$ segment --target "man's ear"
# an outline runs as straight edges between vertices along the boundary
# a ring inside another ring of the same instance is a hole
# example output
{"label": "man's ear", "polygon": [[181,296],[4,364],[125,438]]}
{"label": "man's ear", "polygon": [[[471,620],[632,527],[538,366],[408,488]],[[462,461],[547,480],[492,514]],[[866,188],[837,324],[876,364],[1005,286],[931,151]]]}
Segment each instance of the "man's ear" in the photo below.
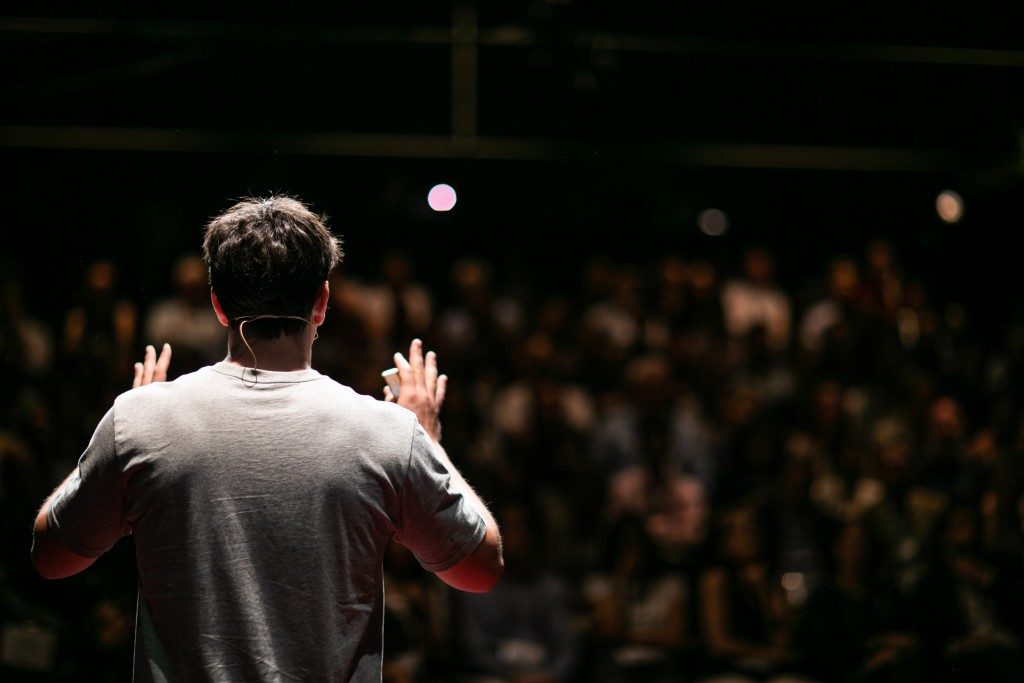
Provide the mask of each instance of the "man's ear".
{"label": "man's ear", "polygon": [[330,294],[329,283],[325,279],[316,297],[310,319],[314,325],[322,325],[325,319],[327,307],[330,299]]}
{"label": "man's ear", "polygon": [[229,327],[230,321],[224,312],[216,295],[211,287],[210,293],[212,306],[217,317],[221,325],[225,327]]}

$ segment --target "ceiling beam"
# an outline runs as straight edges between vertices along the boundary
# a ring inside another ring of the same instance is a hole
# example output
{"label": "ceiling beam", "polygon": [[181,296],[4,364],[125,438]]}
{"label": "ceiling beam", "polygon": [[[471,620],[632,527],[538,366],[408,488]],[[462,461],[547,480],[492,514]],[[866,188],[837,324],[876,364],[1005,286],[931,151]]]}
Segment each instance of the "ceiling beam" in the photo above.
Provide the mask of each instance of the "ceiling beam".
{"label": "ceiling beam", "polygon": [[[0,33],[69,35],[110,37],[114,36],[171,39],[343,43],[411,44],[448,46],[455,42],[464,42],[449,26],[329,26],[309,24],[275,24],[259,23],[161,20],[157,21],[81,18],[66,18],[0,17]],[[481,45],[500,46],[531,45],[537,41],[533,33],[523,28],[508,26],[476,30],[476,42]]]}
{"label": "ceiling beam", "polygon": [[354,157],[449,159],[474,159],[508,161],[589,162],[611,159],[637,159],[647,162],[684,166],[736,168],[927,172],[973,170],[959,153],[950,150],[766,144],[676,144],[667,141],[628,145],[593,145],[584,142],[536,138],[477,137],[470,146],[445,135],[387,135],[316,132],[254,131],[153,128],[52,126],[7,126],[0,126],[0,148],[78,150],[133,152],[159,152]]}
{"label": "ceiling beam", "polygon": [[[0,33],[138,37],[211,40],[446,45],[462,42],[462,38],[446,26],[328,26],[317,24],[275,24],[226,21],[135,20],[91,18],[31,17],[0,17]],[[765,42],[710,39],[577,30],[576,38],[595,48],[615,51],[745,58],[819,59],[845,61],[990,67],[1024,67],[1024,51],[1018,50],[933,46],[862,44],[802,43],[790,41]],[[475,42],[481,46],[530,46],[539,43],[536,33],[526,26],[511,25],[477,29]]]}

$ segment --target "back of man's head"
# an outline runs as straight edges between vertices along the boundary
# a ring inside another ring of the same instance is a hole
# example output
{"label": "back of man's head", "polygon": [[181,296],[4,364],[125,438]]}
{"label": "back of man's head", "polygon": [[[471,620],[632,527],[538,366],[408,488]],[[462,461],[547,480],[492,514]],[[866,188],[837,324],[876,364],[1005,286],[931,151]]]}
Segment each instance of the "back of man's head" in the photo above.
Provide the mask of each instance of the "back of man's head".
{"label": "back of man's head", "polygon": [[[265,199],[246,198],[209,222],[206,228],[203,250],[204,259],[209,269],[210,283],[226,316],[233,321],[232,328],[238,330],[237,318],[266,315],[308,317],[321,286],[342,256],[339,242],[325,225],[325,218],[316,215],[298,200],[283,196],[271,196]],[[256,338],[275,338],[281,335],[301,332],[306,325],[297,319],[258,319],[246,325],[245,332]]]}

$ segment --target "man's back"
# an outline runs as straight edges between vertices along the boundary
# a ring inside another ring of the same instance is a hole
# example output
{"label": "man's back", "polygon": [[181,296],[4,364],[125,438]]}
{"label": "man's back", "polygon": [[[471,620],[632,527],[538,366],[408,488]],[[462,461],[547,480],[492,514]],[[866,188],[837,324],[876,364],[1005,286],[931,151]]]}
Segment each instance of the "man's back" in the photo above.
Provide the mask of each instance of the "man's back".
{"label": "man's back", "polygon": [[328,277],[341,258],[340,244],[320,218],[294,198],[242,199],[206,225],[203,246],[214,316],[227,331],[227,359],[165,385],[172,348],[147,346],[143,362],[136,363],[133,390],[119,397],[100,423],[78,465],[42,505],[33,525],[32,563],[44,578],[64,578],[85,570],[122,537],[134,532],[140,581],[135,670],[138,681],[380,680],[383,618],[382,555],[391,536],[410,549],[426,569],[457,590],[488,592],[504,570],[497,522],[440,447],[440,412],[447,384],[432,352],[424,355],[421,340],[411,341],[408,360],[396,352],[397,385],[385,389],[385,403],[359,395],[310,369],[316,330],[325,322],[330,294]]}
{"label": "man's back", "polygon": [[51,528],[75,551],[90,557],[102,553],[129,529],[134,532],[140,577],[135,680],[379,680],[383,621],[381,561],[388,539],[395,533],[431,572],[447,569],[474,551],[484,535],[486,523],[448,485],[448,473],[432,453],[430,442],[409,411],[359,395],[313,370],[253,373],[235,365],[220,363],[169,383],[154,384],[122,395],[101,423],[81,463],[80,483],[55,501],[48,516]]}

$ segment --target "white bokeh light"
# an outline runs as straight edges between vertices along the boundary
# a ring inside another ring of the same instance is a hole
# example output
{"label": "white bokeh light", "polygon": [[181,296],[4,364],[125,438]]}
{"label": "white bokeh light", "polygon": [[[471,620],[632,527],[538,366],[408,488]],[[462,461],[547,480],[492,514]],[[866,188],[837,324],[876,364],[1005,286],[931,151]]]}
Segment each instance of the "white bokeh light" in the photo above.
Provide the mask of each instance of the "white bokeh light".
{"label": "white bokeh light", "polygon": [[444,212],[450,211],[455,205],[457,201],[457,195],[454,189],[450,185],[442,183],[434,186],[430,190],[427,197],[428,204],[433,211]]}
{"label": "white bokeh light", "polygon": [[714,208],[709,208],[700,212],[697,218],[698,227],[703,234],[710,236],[721,236],[728,230],[729,224],[727,215],[721,210]]}

